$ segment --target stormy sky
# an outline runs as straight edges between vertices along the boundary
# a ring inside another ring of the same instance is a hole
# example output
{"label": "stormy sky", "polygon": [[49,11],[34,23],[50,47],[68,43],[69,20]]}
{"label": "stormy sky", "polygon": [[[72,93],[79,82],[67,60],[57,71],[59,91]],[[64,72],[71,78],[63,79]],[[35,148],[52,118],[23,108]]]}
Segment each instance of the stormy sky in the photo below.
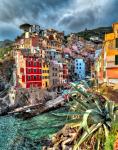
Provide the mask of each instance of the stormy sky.
{"label": "stormy sky", "polygon": [[65,33],[76,32],[83,30],[86,28],[90,29],[95,28],[101,26],[110,26],[113,22],[117,22],[118,20],[118,0],[0,0],[0,40],[8,39],[12,39],[13,40],[16,36],[20,34],[21,32],[19,29],[19,25],[23,23],[39,24],[41,27],[46,28],[54,28],[61,31],[65,31]]}

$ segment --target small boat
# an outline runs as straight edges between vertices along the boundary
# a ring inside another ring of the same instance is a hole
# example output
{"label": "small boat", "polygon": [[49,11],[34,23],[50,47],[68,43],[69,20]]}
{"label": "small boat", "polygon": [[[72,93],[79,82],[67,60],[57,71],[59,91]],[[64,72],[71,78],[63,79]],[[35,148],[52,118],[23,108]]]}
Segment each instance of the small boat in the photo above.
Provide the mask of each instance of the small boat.
{"label": "small boat", "polygon": [[30,113],[31,111],[31,109],[29,108],[24,112]]}

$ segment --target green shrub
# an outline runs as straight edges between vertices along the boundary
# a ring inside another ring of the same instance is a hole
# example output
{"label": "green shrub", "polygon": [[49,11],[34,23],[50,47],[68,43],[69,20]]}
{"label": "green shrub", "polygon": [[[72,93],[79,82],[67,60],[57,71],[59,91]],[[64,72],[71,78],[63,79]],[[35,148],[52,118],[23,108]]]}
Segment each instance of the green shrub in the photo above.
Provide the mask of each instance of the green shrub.
{"label": "green shrub", "polygon": [[105,150],[113,150],[114,143],[116,139],[116,136],[118,132],[118,122],[117,122],[112,125],[112,129],[110,133],[109,134],[108,138],[106,139],[105,146]]}

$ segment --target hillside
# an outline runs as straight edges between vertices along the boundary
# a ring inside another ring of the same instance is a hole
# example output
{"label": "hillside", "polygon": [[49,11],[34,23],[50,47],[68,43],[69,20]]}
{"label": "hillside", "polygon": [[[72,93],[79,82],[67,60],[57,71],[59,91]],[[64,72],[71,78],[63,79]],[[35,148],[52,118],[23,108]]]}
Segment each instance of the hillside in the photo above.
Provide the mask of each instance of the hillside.
{"label": "hillside", "polygon": [[12,47],[13,41],[9,40],[3,40],[5,41],[0,41],[0,59],[2,59],[6,53],[7,53],[12,50]]}
{"label": "hillside", "polygon": [[105,33],[109,33],[112,32],[112,27],[98,27],[100,28],[92,29],[90,30],[86,29],[83,31],[76,33],[77,35],[83,37],[87,40],[91,39],[90,38],[90,37],[95,36],[99,37],[100,39],[104,39],[104,35]]}

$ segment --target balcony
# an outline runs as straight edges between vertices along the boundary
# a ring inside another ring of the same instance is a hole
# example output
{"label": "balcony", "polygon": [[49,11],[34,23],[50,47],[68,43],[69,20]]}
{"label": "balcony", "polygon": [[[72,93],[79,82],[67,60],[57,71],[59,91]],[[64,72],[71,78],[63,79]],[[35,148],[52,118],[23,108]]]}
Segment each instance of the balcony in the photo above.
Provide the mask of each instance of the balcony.
{"label": "balcony", "polygon": [[106,68],[118,68],[118,65],[115,65],[115,61],[108,61],[106,64]]}

